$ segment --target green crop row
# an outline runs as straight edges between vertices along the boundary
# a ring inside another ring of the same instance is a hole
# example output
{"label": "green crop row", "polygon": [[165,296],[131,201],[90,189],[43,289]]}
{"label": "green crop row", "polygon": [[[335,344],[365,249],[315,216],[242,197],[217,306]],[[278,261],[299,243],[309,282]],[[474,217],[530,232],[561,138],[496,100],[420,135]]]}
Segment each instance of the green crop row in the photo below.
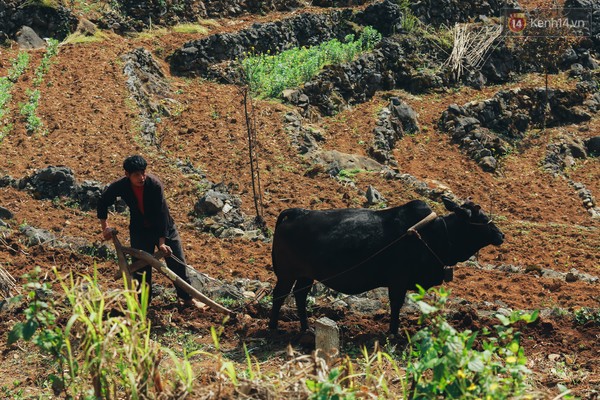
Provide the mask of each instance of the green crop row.
{"label": "green crop row", "polygon": [[6,77],[0,77],[0,143],[7,136],[12,128],[12,124],[9,123],[4,119],[11,113],[8,106],[12,98],[11,90],[15,82],[17,82],[20,77],[28,67],[30,58],[28,52],[20,52],[11,62],[11,66]]}
{"label": "green crop row", "polygon": [[326,65],[343,63],[352,60],[358,55],[372,49],[381,39],[381,34],[371,27],[365,27],[358,39],[355,40],[354,35],[348,35],[343,43],[336,39],[325,42],[317,46],[297,48],[284,51],[276,55],[266,54],[250,54],[245,58],[241,60],[241,67],[252,92],[260,97],[267,98],[278,98],[285,89],[299,86],[313,77]]}
{"label": "green crop row", "polygon": [[39,66],[36,68],[34,81],[33,82],[36,87],[40,85],[43,81],[45,75],[49,70],[51,66],[53,58],[57,55],[58,51],[58,46],[59,42],[54,39],[48,39],[48,46]]}
{"label": "green crop row", "polygon": [[[26,119],[26,127],[28,134],[34,134],[39,132],[42,127],[42,120],[37,116],[37,111],[41,94],[39,89],[32,90],[28,89],[26,92],[28,99],[26,103],[19,103],[20,114]],[[43,81],[52,64],[52,61],[58,52],[58,41],[51,38],[48,42],[48,46],[39,66],[35,69],[35,76],[33,82],[33,87],[39,87]]]}
{"label": "green crop row", "polygon": [[26,93],[28,97],[28,103],[20,103],[20,113],[25,117],[26,121],[26,126],[28,134],[33,134],[37,132],[41,128],[42,124],[41,119],[37,115],[37,110],[39,103],[40,95],[41,95],[39,90],[31,90],[27,89]]}

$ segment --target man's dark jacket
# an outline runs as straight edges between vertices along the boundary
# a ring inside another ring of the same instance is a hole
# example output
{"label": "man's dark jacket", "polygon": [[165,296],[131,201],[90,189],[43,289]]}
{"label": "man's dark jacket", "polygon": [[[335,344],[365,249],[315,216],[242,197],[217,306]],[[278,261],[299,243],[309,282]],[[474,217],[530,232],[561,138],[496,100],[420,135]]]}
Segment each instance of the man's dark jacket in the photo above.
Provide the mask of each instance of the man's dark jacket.
{"label": "man's dark jacket", "polygon": [[162,184],[156,176],[147,173],[145,182],[143,196],[144,202],[144,215],[140,211],[129,178],[125,177],[115,181],[106,187],[101,196],[97,208],[97,215],[99,219],[106,219],[108,215],[108,207],[115,203],[116,197],[121,197],[126,203],[130,210],[130,233],[132,234],[144,232],[151,233],[157,237],[169,237],[169,233],[174,233],[174,223],[169,211],[164,195],[164,189]]}

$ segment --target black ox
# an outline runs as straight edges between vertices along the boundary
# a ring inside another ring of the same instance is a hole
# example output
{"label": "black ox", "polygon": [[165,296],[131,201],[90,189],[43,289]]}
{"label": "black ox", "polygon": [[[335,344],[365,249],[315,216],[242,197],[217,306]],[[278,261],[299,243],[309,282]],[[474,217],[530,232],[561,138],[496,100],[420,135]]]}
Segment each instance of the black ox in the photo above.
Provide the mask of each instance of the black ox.
{"label": "black ox", "polygon": [[285,298],[293,288],[302,330],[307,330],[306,298],[314,280],[344,294],[356,294],[380,287],[388,287],[391,311],[390,332],[397,333],[399,323],[399,311],[404,302],[406,292],[418,284],[426,289],[444,282],[445,269],[469,258],[486,245],[501,245],[505,236],[482,211],[481,207],[469,201],[460,206],[447,198],[443,198],[444,205],[451,213],[437,217],[424,201],[416,200],[399,207],[376,211],[365,209],[343,209],[316,211],[295,208],[283,211],[278,218],[274,235],[272,253],[272,262],[277,281],[273,294],[273,305],[269,326],[272,330],[277,328],[280,310]]}

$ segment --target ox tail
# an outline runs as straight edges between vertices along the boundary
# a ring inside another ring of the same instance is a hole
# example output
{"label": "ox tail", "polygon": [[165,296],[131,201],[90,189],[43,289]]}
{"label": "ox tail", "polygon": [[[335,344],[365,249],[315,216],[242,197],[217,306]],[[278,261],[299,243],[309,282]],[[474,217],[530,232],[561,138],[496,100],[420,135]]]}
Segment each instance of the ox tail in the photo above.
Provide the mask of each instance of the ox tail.
{"label": "ox tail", "polygon": [[278,235],[277,228],[279,227],[287,221],[292,221],[308,213],[308,210],[303,209],[299,208],[290,208],[292,209],[287,209],[281,212],[276,222],[271,255],[272,257],[272,262],[273,270],[277,276],[279,271],[278,265],[279,263],[276,255],[278,251],[281,251],[282,246],[286,246],[286,241]]}

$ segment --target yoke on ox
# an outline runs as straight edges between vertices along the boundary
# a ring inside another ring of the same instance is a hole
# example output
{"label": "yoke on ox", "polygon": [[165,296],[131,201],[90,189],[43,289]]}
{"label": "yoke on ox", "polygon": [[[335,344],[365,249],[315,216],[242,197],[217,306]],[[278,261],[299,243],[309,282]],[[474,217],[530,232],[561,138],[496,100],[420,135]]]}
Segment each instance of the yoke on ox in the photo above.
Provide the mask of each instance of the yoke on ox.
{"label": "yoke on ox", "polygon": [[390,333],[398,333],[399,311],[404,302],[406,292],[418,284],[427,289],[443,282],[445,269],[469,258],[486,245],[501,245],[505,236],[482,211],[481,207],[469,201],[460,206],[444,196],[443,201],[449,214],[437,217],[424,201],[416,200],[401,206],[384,210],[344,209],[313,211],[298,208],[285,210],[278,217],[273,240],[272,261],[277,280],[273,295],[273,306],[269,325],[270,329],[276,329],[282,304],[293,288],[302,330],[307,330],[306,298],[314,280],[344,294],[356,294],[380,287],[388,287],[391,312],[390,321]]}

